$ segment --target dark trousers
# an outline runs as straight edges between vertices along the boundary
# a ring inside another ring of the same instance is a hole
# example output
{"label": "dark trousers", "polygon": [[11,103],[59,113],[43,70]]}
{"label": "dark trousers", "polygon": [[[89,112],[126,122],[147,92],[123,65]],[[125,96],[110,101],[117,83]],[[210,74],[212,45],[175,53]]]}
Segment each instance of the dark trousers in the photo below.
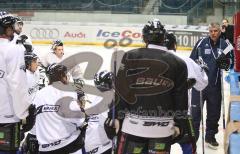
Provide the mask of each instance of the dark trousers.
{"label": "dark trousers", "polygon": [[137,154],[143,154],[156,153],[169,154],[170,152],[171,145],[172,141],[172,136],[163,138],[147,138],[139,137],[124,133],[121,133],[121,134],[118,139],[118,141],[117,154],[128,154],[132,153]]}
{"label": "dark trousers", "polygon": [[[203,101],[204,103],[206,100],[206,103],[207,117],[204,117],[204,120],[206,120],[206,133],[205,138],[213,138],[218,131],[218,122],[220,118],[221,108],[221,101],[222,97],[221,92],[221,86],[217,86],[209,88],[210,87],[208,87],[202,91]],[[192,106],[192,110],[193,124],[195,131],[196,140],[198,140],[199,134],[199,130],[201,118],[200,98],[200,92],[196,91],[193,87],[192,94],[192,102],[191,100]]]}

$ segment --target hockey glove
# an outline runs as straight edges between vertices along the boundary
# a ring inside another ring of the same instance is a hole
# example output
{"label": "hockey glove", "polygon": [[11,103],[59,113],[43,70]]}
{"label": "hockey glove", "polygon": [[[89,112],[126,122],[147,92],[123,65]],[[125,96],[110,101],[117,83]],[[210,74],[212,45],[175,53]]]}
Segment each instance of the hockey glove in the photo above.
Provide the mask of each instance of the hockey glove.
{"label": "hockey glove", "polygon": [[188,89],[191,89],[196,83],[196,79],[192,78],[188,78],[190,79],[187,79],[187,83]]}
{"label": "hockey glove", "polygon": [[202,60],[196,59],[195,61],[207,74],[209,70],[209,69],[206,63]]}
{"label": "hockey glove", "polygon": [[228,71],[230,67],[230,58],[229,58],[224,54],[222,53],[216,60],[217,65],[220,69],[224,69],[224,70]]}
{"label": "hockey glove", "polygon": [[107,118],[104,124],[104,128],[108,138],[112,140],[118,133],[119,132],[120,124],[119,120],[117,119],[114,120],[114,124],[113,121],[113,119],[109,118]]}
{"label": "hockey glove", "polygon": [[178,118],[180,119],[175,118],[174,122],[175,121],[174,131],[173,138],[173,144],[177,142],[181,139],[182,139],[185,133],[187,132],[188,128],[188,122],[187,118]]}
{"label": "hockey glove", "polygon": [[80,79],[73,79],[74,83],[74,84],[77,88],[81,89],[84,85],[85,84],[83,80],[79,78]]}
{"label": "hockey glove", "polygon": [[25,132],[26,132],[32,129],[35,123],[35,117],[36,119],[35,110],[35,105],[32,105],[32,103],[29,107],[28,112],[29,110],[29,114],[26,118],[26,121],[22,122],[23,123],[22,126],[22,131]]}
{"label": "hockey glove", "polygon": [[19,44],[24,44],[28,38],[26,35],[22,35],[18,37],[16,43]]}
{"label": "hockey glove", "polygon": [[22,35],[20,36],[19,36],[16,42],[18,44],[23,44],[24,48],[25,46],[26,52],[32,52],[33,50],[32,43],[29,41],[27,36],[26,35]]}

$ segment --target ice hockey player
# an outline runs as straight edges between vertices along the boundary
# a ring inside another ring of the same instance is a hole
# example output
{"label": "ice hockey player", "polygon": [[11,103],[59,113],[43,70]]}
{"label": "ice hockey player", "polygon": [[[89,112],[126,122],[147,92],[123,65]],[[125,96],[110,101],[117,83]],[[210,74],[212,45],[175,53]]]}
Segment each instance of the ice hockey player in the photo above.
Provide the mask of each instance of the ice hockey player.
{"label": "ice hockey player", "polygon": [[[151,153],[169,153],[173,138],[171,137],[181,138],[184,133],[184,128],[186,124],[186,120],[188,107],[187,72],[187,67],[183,60],[169,52],[164,45],[166,31],[158,19],[153,20],[155,21],[149,21],[147,25],[145,25],[142,32],[144,41],[146,44],[146,48],[142,48],[131,50],[125,53],[122,59],[121,65],[118,71],[115,83],[116,89],[120,96],[120,100],[115,107],[111,109],[105,122],[106,132],[109,138],[113,138],[114,134],[111,130],[120,129],[116,124],[121,123],[121,131],[118,135],[117,154],[134,153],[144,154]],[[115,115],[111,113],[115,111]]]}
{"label": "ice hockey player", "polygon": [[0,12],[0,87],[1,91],[0,96],[0,131],[1,134],[0,151],[1,154],[14,153],[18,150],[20,141],[20,119],[25,119],[28,115],[28,109],[31,103],[28,95],[27,88],[27,78],[26,74],[24,70],[24,53],[25,49],[23,45],[20,44],[18,45],[10,43],[14,36],[14,31],[15,17],[7,12],[2,11],[4,12]]}
{"label": "ice hockey player", "polygon": [[23,44],[27,52],[32,52],[33,48],[32,47],[32,42],[30,38],[31,37],[29,37],[24,34],[21,35],[23,28],[23,20],[19,17],[15,17],[14,31],[14,33],[15,31],[14,36],[11,42],[14,44]]}
{"label": "ice hockey player", "polygon": [[28,92],[31,97],[32,102],[34,98],[36,93],[39,89],[38,83],[39,81],[40,76],[39,78],[38,65],[38,57],[35,53],[31,52],[26,52],[24,57],[25,61],[26,71],[27,75],[28,87]]}
{"label": "ice hockey player", "polygon": [[[38,66],[38,56],[32,52],[25,52],[25,57],[24,55],[26,71],[27,76],[28,88],[28,93],[31,98],[31,102],[33,102],[34,99],[37,91],[39,90],[39,84],[38,86],[40,75],[39,77]],[[24,133],[28,132],[27,135],[27,136],[22,146],[21,150],[25,153],[33,154],[38,153],[38,143],[36,137],[36,128],[31,126],[32,125],[34,125],[34,123],[30,125],[30,129],[29,126],[29,124],[25,123],[27,124],[23,124],[21,132]],[[35,120],[34,114],[33,112],[32,119],[33,123]],[[33,111],[35,111],[35,106],[34,109]]]}
{"label": "ice hockey player", "polygon": [[84,131],[80,131],[79,126],[81,126],[82,122],[79,118],[70,117],[72,118],[66,117],[68,113],[62,112],[67,108],[63,107],[64,103],[69,103],[65,102],[58,104],[56,103],[61,99],[67,97],[72,97],[69,107],[78,108],[81,113],[81,109],[78,103],[79,98],[77,98],[77,93],[69,91],[64,91],[54,87],[54,84],[58,84],[63,86],[68,84],[67,72],[67,68],[63,65],[57,64],[53,64],[49,66],[48,71],[49,81],[49,85],[38,91],[34,100],[33,103],[36,107],[37,111],[36,120],[36,134],[39,145],[39,153],[46,153],[59,154],[57,153],[66,154],[76,152],[82,148],[84,144],[84,139],[83,135]]}
{"label": "ice hockey player", "polygon": [[[62,41],[60,40],[54,40],[52,44],[51,50],[54,51],[49,53],[48,53],[45,58],[45,59],[42,60],[43,65],[46,67],[54,63],[58,63],[62,61],[65,57],[64,56],[64,45]],[[79,65],[76,65],[75,67],[70,70],[69,71],[68,77],[72,80],[75,82],[73,83],[80,84],[81,86],[83,79],[82,81],[83,76],[82,71]]]}
{"label": "ice hockey player", "polygon": [[206,64],[198,64],[190,58],[186,56],[181,56],[180,54],[176,53],[176,49],[177,43],[176,38],[173,33],[170,33],[166,34],[166,46],[168,49],[168,50],[184,60],[187,66],[188,72],[188,81],[187,79],[188,87],[188,104],[189,110],[188,115],[189,113],[188,122],[188,131],[186,131],[183,138],[179,141],[177,142],[181,145],[183,152],[183,154],[195,154],[196,152],[196,141],[194,133],[192,120],[191,113],[191,93],[192,87],[199,91],[203,90],[207,85],[208,83],[208,78],[204,70],[208,71],[207,70],[207,68]]}
{"label": "ice hockey player", "polygon": [[[208,78],[208,86],[203,90],[202,94],[202,98],[203,102],[206,101],[207,109],[206,129],[205,140],[208,146],[213,149],[217,149],[219,144],[216,140],[215,135],[218,131],[218,123],[220,116],[222,95],[221,91],[224,89],[221,89],[221,69],[228,69],[230,65],[230,60],[226,53],[223,52],[227,49],[229,45],[220,37],[221,31],[219,23],[214,23],[209,24],[209,36],[198,41],[192,51],[190,57],[194,60],[201,58],[207,65],[209,69],[208,74],[207,72]],[[199,130],[201,118],[200,95],[199,91],[193,88],[192,93],[192,113],[196,139],[198,139],[199,135]]]}

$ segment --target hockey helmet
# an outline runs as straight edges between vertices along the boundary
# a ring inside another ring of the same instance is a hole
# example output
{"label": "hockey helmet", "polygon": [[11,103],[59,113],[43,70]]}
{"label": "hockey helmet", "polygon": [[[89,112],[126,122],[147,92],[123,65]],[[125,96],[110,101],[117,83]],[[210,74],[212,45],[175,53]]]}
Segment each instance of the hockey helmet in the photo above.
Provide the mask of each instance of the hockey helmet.
{"label": "hockey helmet", "polygon": [[166,31],[164,28],[164,27],[159,20],[160,19],[155,19],[152,21],[148,21],[148,25],[147,23],[142,30],[142,32],[143,38],[146,43],[159,44],[163,42],[164,42],[164,38]]}
{"label": "hockey helmet", "polygon": [[57,81],[62,81],[63,77],[67,76],[67,67],[63,65],[55,63],[51,64],[47,69],[47,72],[49,79],[50,84]]}
{"label": "hockey helmet", "polygon": [[111,72],[109,72],[105,70],[95,74],[94,79],[95,86],[101,91],[105,91],[110,90],[113,88],[113,82],[114,74]]}
{"label": "hockey helmet", "polygon": [[54,50],[55,50],[57,46],[63,46],[63,42],[60,40],[54,40],[52,43],[52,45],[51,49]]}
{"label": "hockey helmet", "polygon": [[1,12],[0,13],[0,35],[5,34],[5,29],[8,27],[12,27],[14,30],[14,25],[15,21],[16,21],[14,16],[8,13],[8,12],[3,11]]}
{"label": "hockey helmet", "polygon": [[26,52],[24,56],[25,62],[26,69],[27,68],[31,65],[32,61],[38,59],[38,57],[35,53],[31,52]]}
{"label": "hockey helmet", "polygon": [[19,17],[15,17],[16,22],[15,22],[14,26],[14,30],[16,34],[20,35],[21,31],[22,33],[23,24],[23,20]]}
{"label": "hockey helmet", "polygon": [[167,48],[170,49],[172,48],[172,46],[176,45],[177,41],[176,43],[176,38],[174,34],[172,33],[168,33],[166,34],[165,43]]}
{"label": "hockey helmet", "polygon": [[23,25],[23,20],[19,17],[15,17],[16,23],[19,23]]}

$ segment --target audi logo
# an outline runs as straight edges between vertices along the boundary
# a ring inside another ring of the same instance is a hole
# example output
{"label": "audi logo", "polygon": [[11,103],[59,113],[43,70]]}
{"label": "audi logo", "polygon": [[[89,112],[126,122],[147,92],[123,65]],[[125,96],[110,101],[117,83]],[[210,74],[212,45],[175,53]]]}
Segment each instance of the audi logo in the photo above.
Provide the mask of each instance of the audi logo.
{"label": "audi logo", "polygon": [[31,38],[34,39],[57,39],[59,37],[59,33],[58,29],[54,28],[33,28],[30,33]]}

